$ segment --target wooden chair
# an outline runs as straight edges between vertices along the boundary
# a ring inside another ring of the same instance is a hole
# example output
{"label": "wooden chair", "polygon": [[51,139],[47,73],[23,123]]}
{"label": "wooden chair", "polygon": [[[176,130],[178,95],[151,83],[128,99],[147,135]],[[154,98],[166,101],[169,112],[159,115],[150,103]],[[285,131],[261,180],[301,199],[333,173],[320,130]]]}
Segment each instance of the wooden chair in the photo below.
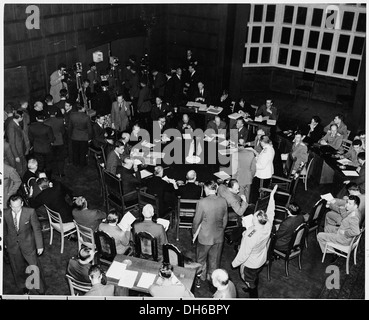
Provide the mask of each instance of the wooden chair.
{"label": "wooden chair", "polygon": [[299,80],[297,85],[295,88],[295,99],[297,98],[297,94],[302,93],[307,93],[307,99],[308,101],[311,97],[313,93],[314,89],[316,76],[316,72],[312,73],[307,73],[305,69],[304,70],[301,81]]}
{"label": "wooden chair", "polygon": [[72,296],[76,296],[80,295],[80,293],[86,294],[92,287],[91,283],[86,283],[75,279],[75,278],[68,274],[66,274],[66,278],[69,286],[70,292],[70,293]]}
{"label": "wooden chair", "polygon": [[94,231],[90,228],[89,228],[77,223],[74,219],[73,221],[74,223],[77,231],[78,245],[78,253],[82,246],[88,247],[94,250],[95,250],[96,246],[95,242]]}
{"label": "wooden chair", "polygon": [[198,200],[190,199],[182,199],[179,195],[177,198],[177,203],[175,220],[176,228],[176,240],[179,241],[179,229],[192,229],[192,225],[193,221],[196,211],[196,207]]}
{"label": "wooden chair", "polygon": [[[317,235],[319,228],[320,225],[325,213],[327,210],[326,205],[327,201],[323,199],[320,199],[314,206],[311,211],[309,215],[309,220],[307,221],[308,229],[308,233],[309,233],[315,230],[316,235]],[[308,234],[306,237],[305,243],[306,249],[308,246]]]}
{"label": "wooden chair", "polygon": [[274,257],[274,251],[276,240],[276,229],[274,225],[273,226],[270,236],[267,243],[267,259],[264,265],[267,266],[267,278],[269,282],[271,279],[271,268]]}
{"label": "wooden chair", "polygon": [[365,227],[362,227],[358,236],[353,237],[349,245],[346,246],[331,242],[327,242],[324,251],[322,261],[323,263],[327,252],[330,253],[328,252],[334,253],[345,258],[346,260],[346,274],[349,274],[349,263],[352,251],[354,252],[354,263],[356,266],[356,257],[357,253],[358,245],[363,234],[365,230]]}
{"label": "wooden chair", "polygon": [[52,210],[45,205],[44,206],[48,214],[50,229],[50,243],[48,244],[52,245],[53,235],[53,230],[55,230],[61,234],[61,253],[63,253],[64,247],[64,238],[76,232],[77,231],[74,223],[73,222],[63,223],[59,213],[55,211]]}
{"label": "wooden chair", "polygon": [[150,233],[143,231],[141,232],[135,233],[134,237],[135,249],[135,256],[139,258],[147,259],[151,259],[155,261],[158,261],[158,254],[157,239],[150,234]]}
{"label": "wooden chair", "polygon": [[104,265],[106,266],[110,266],[114,259],[117,253],[116,248],[115,239],[103,231],[99,230],[94,234],[97,251],[98,251],[97,256],[99,263]]}
{"label": "wooden chair", "polygon": [[[125,194],[124,195],[123,186],[121,179],[109,172],[104,169],[103,174],[106,191],[106,202],[107,212],[111,211],[110,210],[110,206],[116,209],[119,214],[120,212],[119,221],[122,216],[128,211],[137,209],[137,205],[138,201],[137,192],[136,190]],[[127,200],[127,205],[125,204]]]}
{"label": "wooden chair", "polygon": [[173,244],[167,243],[168,244],[163,244],[163,262],[169,263],[174,266],[177,266],[184,267],[184,256],[182,252],[175,246]]}
{"label": "wooden chair", "polygon": [[290,241],[288,251],[281,251],[274,248],[274,255],[285,260],[285,271],[287,278],[289,275],[289,261],[293,259],[298,258],[298,264],[300,271],[302,268],[301,263],[301,259],[304,247],[305,238],[308,232],[308,227],[306,223],[303,223],[295,229]]}
{"label": "wooden chair", "polygon": [[102,155],[100,156],[96,154],[94,154],[95,162],[99,177],[101,188],[101,194],[103,198],[104,204],[105,206],[106,204],[106,197],[107,199],[106,193],[106,189],[104,177],[103,172],[105,165],[104,160]]}
{"label": "wooden chair", "polygon": [[310,175],[310,171],[312,168],[312,166],[314,159],[313,153],[311,153],[310,152],[308,161],[307,163],[302,170],[299,178],[303,180],[305,191],[307,191],[308,187],[308,179]]}

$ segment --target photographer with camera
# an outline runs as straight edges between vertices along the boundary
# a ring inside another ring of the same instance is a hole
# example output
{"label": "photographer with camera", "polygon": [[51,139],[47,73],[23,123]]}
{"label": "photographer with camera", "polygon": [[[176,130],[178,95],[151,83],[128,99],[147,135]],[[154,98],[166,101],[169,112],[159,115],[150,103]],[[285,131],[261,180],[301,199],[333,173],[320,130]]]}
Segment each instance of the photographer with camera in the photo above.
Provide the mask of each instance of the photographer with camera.
{"label": "photographer with camera", "polygon": [[50,93],[53,97],[53,102],[56,103],[60,101],[60,96],[59,94],[61,89],[68,89],[65,77],[66,71],[66,66],[63,62],[58,65],[58,70],[55,71],[51,74],[50,79]]}

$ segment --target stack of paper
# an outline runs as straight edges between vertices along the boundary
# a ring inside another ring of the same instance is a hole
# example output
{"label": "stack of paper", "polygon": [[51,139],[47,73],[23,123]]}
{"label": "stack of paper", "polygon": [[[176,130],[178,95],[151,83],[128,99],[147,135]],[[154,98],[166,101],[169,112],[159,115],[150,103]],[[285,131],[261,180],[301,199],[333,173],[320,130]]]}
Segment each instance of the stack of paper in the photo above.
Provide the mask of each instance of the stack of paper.
{"label": "stack of paper", "polygon": [[340,163],[343,165],[348,165],[352,164],[352,161],[348,159],[344,158],[336,161]]}
{"label": "stack of paper", "polygon": [[137,285],[139,287],[146,288],[146,289],[150,287],[154,282],[157,275],[155,274],[143,272]]}
{"label": "stack of paper", "polygon": [[235,120],[243,116],[239,113],[237,112],[233,113],[227,116],[231,119],[234,119]]}
{"label": "stack of paper", "polygon": [[276,125],[276,120],[268,119],[267,120],[267,124],[270,125]]}
{"label": "stack of paper", "polygon": [[138,274],[138,271],[128,270],[123,270],[119,281],[118,286],[120,286],[128,288],[132,288],[135,282],[136,278]]}
{"label": "stack of paper", "polygon": [[360,175],[356,172],[358,171],[350,170],[342,170],[342,171],[345,175],[346,176],[358,176]]}
{"label": "stack of paper", "polygon": [[143,179],[152,175],[154,174],[145,169],[144,169],[140,171],[141,179]]}
{"label": "stack of paper", "polygon": [[128,211],[122,218],[120,222],[116,225],[123,231],[130,230],[130,227],[132,224],[136,219],[136,217],[135,217]]}
{"label": "stack of paper", "polygon": [[169,227],[170,221],[166,219],[158,218],[157,221],[157,223],[161,224],[164,228],[166,232],[167,231]]}
{"label": "stack of paper", "polygon": [[224,171],[220,171],[216,173],[213,174],[220,179],[225,180],[229,179],[231,176]]}
{"label": "stack of paper", "polygon": [[122,272],[126,269],[127,265],[116,261],[113,261],[108,270],[106,274],[107,277],[116,279],[120,279],[122,275]]}
{"label": "stack of paper", "polygon": [[321,195],[321,198],[327,201],[328,202],[332,201],[334,198],[332,194],[330,193],[326,193],[328,194]]}
{"label": "stack of paper", "polygon": [[220,113],[220,111],[221,113],[223,109],[224,108],[220,107],[215,108],[214,106],[210,106],[207,110],[207,113],[216,114],[216,115]]}
{"label": "stack of paper", "polygon": [[203,112],[207,111],[207,105],[205,104],[201,104],[200,108],[199,106],[199,111],[203,111]]}

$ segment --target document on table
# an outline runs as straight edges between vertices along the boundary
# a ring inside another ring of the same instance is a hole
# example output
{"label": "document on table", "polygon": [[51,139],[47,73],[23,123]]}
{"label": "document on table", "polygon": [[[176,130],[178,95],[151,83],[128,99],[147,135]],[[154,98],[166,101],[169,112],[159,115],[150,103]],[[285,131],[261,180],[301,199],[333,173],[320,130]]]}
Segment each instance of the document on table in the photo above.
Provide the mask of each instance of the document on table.
{"label": "document on table", "polygon": [[185,133],[186,134],[182,134],[184,140],[185,139],[192,139],[192,138],[191,134]]}
{"label": "document on table", "polygon": [[170,221],[166,219],[158,218],[157,221],[157,223],[162,225],[164,227],[165,231],[167,231],[170,223]]}
{"label": "document on table", "polygon": [[119,281],[118,286],[126,287],[128,288],[132,288],[135,282],[136,278],[138,274],[138,271],[128,270],[123,270],[122,273],[121,277]]}
{"label": "document on table", "polygon": [[220,171],[213,174],[220,179],[225,180],[229,179],[231,176],[224,171]]}
{"label": "document on table", "polygon": [[161,141],[164,142],[168,142],[172,140],[167,136],[165,135],[164,137],[163,135]]}
{"label": "document on table", "polygon": [[125,270],[127,266],[126,264],[115,261],[113,261],[108,270],[106,274],[107,277],[117,279],[119,280],[121,277],[124,270],[125,272]]}
{"label": "document on table", "polygon": [[205,104],[201,104],[199,108],[199,111],[207,111],[207,105]]}
{"label": "document on table", "polygon": [[145,169],[144,169],[140,171],[141,179],[143,179],[152,175],[154,174],[149,171]]}
{"label": "document on table", "polygon": [[330,193],[326,193],[328,194],[321,195],[321,198],[327,201],[328,202],[333,200],[334,198],[332,194]]}
{"label": "document on table", "polygon": [[137,285],[139,287],[145,288],[149,288],[154,282],[157,275],[155,274],[143,272]]}
{"label": "document on table", "polygon": [[239,113],[237,112],[233,113],[227,116],[231,119],[234,119],[235,120],[243,116]]}
{"label": "document on table", "polygon": [[223,108],[221,107],[214,108],[216,107],[213,106],[211,106],[207,109],[207,113],[216,114],[218,114],[222,112]]}
{"label": "document on table", "polygon": [[358,176],[360,175],[356,172],[358,171],[348,170],[342,170],[342,171],[345,175],[346,176]]}
{"label": "document on table", "polygon": [[226,147],[229,143],[229,141],[225,140],[221,142],[218,144]]}
{"label": "document on table", "polygon": [[342,159],[337,160],[337,162],[341,163],[343,165],[348,165],[352,164],[352,161],[348,159],[344,158]]}

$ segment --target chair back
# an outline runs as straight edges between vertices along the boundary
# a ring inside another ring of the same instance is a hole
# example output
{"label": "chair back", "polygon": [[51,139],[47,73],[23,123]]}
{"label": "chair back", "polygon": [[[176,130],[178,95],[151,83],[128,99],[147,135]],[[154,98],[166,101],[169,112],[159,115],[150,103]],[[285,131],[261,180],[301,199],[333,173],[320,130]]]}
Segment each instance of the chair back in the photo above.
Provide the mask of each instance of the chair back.
{"label": "chair back", "polygon": [[135,234],[135,253],[136,257],[147,259],[151,259],[155,261],[158,261],[158,256],[157,239],[149,233],[144,231],[136,233]]}
{"label": "chair back", "polygon": [[174,266],[177,266],[184,267],[184,257],[182,252],[175,246],[173,244],[167,243],[168,244],[163,244],[163,261],[167,263],[169,263]]}
{"label": "chair back", "polygon": [[306,223],[303,223],[297,227],[294,232],[289,244],[289,248],[288,252],[290,253],[293,252],[302,251],[304,247],[304,242],[306,234],[307,234],[308,228]]}
{"label": "chair back", "polygon": [[314,206],[311,211],[309,217],[308,223],[309,229],[318,225],[322,218],[325,211],[326,211],[326,206],[325,208],[327,201],[324,199],[320,199]]}
{"label": "chair back", "polygon": [[285,164],[285,168],[284,173],[285,171],[285,175],[288,179],[290,177],[296,161],[297,161],[297,158],[292,156],[292,153],[289,153]]}
{"label": "chair back", "polygon": [[73,296],[79,295],[79,293],[87,293],[92,287],[91,283],[88,283],[82,282],[76,279],[70,275],[68,274],[66,274],[66,276],[68,283],[70,291],[70,294]]}
{"label": "chair back", "polygon": [[[266,211],[266,209],[267,209],[270,197],[270,194],[268,193],[260,193],[259,197],[255,206],[254,213],[259,210],[263,210]],[[259,190],[260,191],[262,188]]]}
{"label": "chair back", "polygon": [[153,206],[154,210],[154,214],[158,217],[160,216],[159,199],[157,194],[153,195],[145,192],[142,190],[137,188],[138,202],[139,210],[141,214],[142,212],[143,207],[147,204],[151,204]]}
{"label": "chair back", "polygon": [[52,210],[45,205],[44,206],[48,215],[50,226],[62,233],[64,232],[62,219],[61,218],[60,214],[57,212]]}
{"label": "chair back", "polygon": [[104,178],[103,171],[105,167],[105,165],[103,157],[98,155],[99,154],[94,153],[94,157],[95,159],[98,172],[100,180],[103,184]]}
{"label": "chair back", "polygon": [[273,226],[270,235],[270,236],[267,243],[267,261],[271,261],[272,260],[274,255],[273,254],[275,246],[276,240],[277,240],[276,235],[276,228],[274,224]]}
{"label": "chair back", "polygon": [[117,255],[115,239],[107,234],[106,232],[99,230],[97,230],[94,235],[95,237],[96,249],[97,247],[99,261],[104,264],[109,265],[112,263],[116,255]]}
{"label": "chair back", "polygon": [[346,151],[349,151],[352,145],[352,141],[347,139],[343,139],[342,142],[341,147],[344,151],[348,152]]}
{"label": "chair back", "polygon": [[89,228],[77,223],[74,219],[73,221],[76,227],[78,240],[78,250],[80,250],[82,246],[82,245],[88,247],[92,249],[95,249],[95,242],[94,231],[90,228]]}
{"label": "chair back", "polygon": [[196,208],[198,201],[199,200],[191,199],[182,199],[180,195],[177,198],[177,204],[175,212],[176,230],[176,239],[178,242],[179,238],[179,229],[181,228],[188,229],[192,229],[192,225],[194,217],[196,212]]}
{"label": "chair back", "polygon": [[[286,217],[287,213],[286,209],[289,205],[292,197],[289,193],[277,190],[275,193],[274,197],[275,203],[275,221],[283,221]],[[257,203],[255,207],[255,212],[258,210],[266,210],[269,202],[270,193],[272,192],[272,189],[264,188],[260,188],[259,191],[259,199]],[[261,201],[261,205],[259,204],[258,203],[260,199]]]}
{"label": "chair back", "polygon": [[104,169],[103,171],[103,175],[106,189],[107,195],[112,195],[119,199],[122,199],[123,195],[123,187],[121,179]]}
{"label": "chair back", "polygon": [[353,251],[357,247],[359,243],[363,233],[364,233],[365,229],[365,227],[362,227],[359,234],[357,236],[353,237],[353,238],[350,243],[350,251]]}

